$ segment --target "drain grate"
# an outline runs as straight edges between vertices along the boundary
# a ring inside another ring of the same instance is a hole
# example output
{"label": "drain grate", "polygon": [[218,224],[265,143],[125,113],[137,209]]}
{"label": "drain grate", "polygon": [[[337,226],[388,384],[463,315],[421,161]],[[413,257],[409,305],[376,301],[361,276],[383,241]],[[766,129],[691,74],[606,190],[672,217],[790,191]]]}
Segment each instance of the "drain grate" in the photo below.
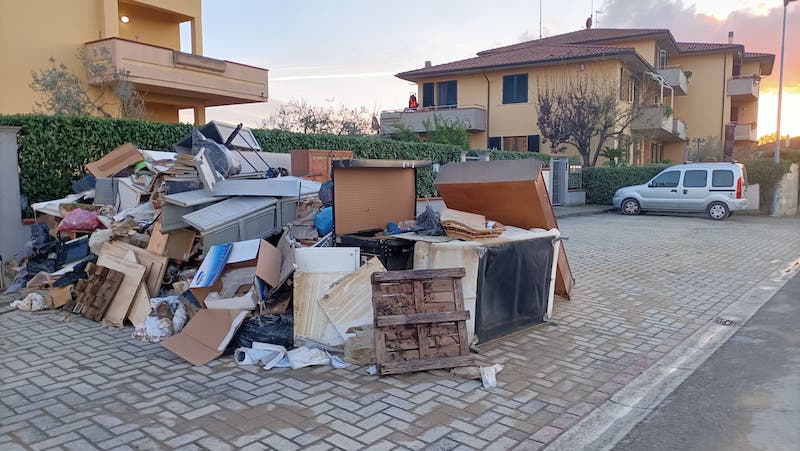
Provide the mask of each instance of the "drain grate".
{"label": "drain grate", "polygon": [[742,320],[734,320],[721,317],[717,317],[714,322],[717,324],[724,326],[738,326],[742,324]]}

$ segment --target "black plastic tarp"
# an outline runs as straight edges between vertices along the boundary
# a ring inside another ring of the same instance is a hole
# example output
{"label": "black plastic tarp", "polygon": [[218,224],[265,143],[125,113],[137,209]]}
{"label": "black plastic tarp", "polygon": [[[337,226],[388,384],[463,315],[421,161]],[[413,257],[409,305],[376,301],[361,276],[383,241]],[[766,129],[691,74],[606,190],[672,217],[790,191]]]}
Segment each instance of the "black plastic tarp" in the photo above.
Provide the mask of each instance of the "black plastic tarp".
{"label": "black plastic tarp", "polygon": [[551,239],[533,239],[490,245],[486,246],[486,253],[480,258],[478,270],[477,298],[475,328],[475,333],[482,343],[543,322],[546,314],[549,295],[551,272],[553,261],[553,243]]}

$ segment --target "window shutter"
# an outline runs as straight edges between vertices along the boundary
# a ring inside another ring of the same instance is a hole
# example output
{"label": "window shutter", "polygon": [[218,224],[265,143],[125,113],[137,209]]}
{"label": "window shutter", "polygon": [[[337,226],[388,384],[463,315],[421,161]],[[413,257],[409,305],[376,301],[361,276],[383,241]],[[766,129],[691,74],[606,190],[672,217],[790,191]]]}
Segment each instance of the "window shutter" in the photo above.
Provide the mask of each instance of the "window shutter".
{"label": "window shutter", "polygon": [[501,150],[501,137],[489,137],[488,144],[489,149]]}
{"label": "window shutter", "polygon": [[540,135],[528,135],[527,144],[527,151],[529,152],[540,153]]}
{"label": "window shutter", "polygon": [[430,82],[431,83],[424,83],[423,86],[422,107],[434,107],[435,103],[434,83]]}
{"label": "window shutter", "polygon": [[518,76],[517,89],[517,101],[521,103],[528,103],[528,74],[523,74]]}
{"label": "window shutter", "polygon": [[514,76],[503,76],[503,104],[514,103]]}

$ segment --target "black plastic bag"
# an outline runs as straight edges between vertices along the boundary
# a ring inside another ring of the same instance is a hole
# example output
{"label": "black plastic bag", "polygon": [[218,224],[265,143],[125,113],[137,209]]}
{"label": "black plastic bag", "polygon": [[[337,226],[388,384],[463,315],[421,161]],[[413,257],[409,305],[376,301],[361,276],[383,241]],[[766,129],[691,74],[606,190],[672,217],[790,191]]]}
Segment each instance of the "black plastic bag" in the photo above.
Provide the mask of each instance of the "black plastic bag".
{"label": "black plastic bag", "polygon": [[323,182],[319,191],[318,196],[324,207],[328,207],[333,205],[333,194],[334,184],[332,180],[328,180]]}
{"label": "black plastic bag", "polygon": [[293,345],[293,317],[291,313],[285,313],[279,316],[271,315],[265,315],[255,316],[248,320],[240,329],[238,339],[238,346],[250,348],[253,342],[259,342],[280,345],[290,349]]}
{"label": "black plastic bag", "polygon": [[440,218],[440,213],[428,205],[424,211],[417,218],[417,225],[411,230],[422,235],[435,236],[443,236],[445,233],[441,225]]}
{"label": "black plastic bag", "polygon": [[36,222],[31,227],[31,242],[34,252],[39,253],[49,253],[58,245],[59,241],[49,233],[50,228],[45,222]]}

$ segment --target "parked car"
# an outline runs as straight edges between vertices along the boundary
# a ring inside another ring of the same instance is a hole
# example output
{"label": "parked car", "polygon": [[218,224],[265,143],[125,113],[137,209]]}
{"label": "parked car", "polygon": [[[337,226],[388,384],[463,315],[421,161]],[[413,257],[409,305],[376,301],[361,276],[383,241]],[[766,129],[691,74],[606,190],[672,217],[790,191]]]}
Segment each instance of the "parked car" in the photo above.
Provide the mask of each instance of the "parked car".
{"label": "parked car", "polygon": [[635,215],[645,211],[704,212],[712,219],[719,220],[725,219],[735,211],[747,209],[747,175],[744,165],[740,163],[688,163],[668,167],[645,184],[625,187],[617,190],[613,198],[613,205],[627,215]]}

